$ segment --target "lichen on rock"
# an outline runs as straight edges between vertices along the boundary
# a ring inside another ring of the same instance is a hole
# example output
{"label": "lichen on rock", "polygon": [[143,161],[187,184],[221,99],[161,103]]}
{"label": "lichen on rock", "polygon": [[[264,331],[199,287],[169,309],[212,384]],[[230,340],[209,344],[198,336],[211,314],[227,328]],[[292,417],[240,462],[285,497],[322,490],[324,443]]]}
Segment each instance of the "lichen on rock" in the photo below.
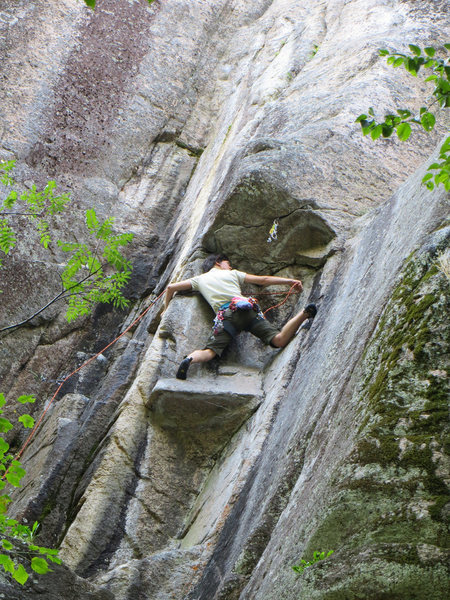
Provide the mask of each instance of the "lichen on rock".
{"label": "lichen on rock", "polygon": [[[316,548],[338,548],[329,564],[324,564],[305,576],[304,593],[321,600],[365,597],[375,585],[379,598],[444,598],[447,589],[446,568],[448,557],[447,530],[450,500],[446,443],[448,436],[448,318],[449,280],[436,266],[437,255],[448,243],[448,230],[442,229],[430,236],[426,244],[408,259],[393,293],[366,348],[360,370],[361,383],[354,399],[357,406],[359,425],[354,450],[332,477],[337,492],[304,550],[307,556]],[[337,582],[335,561],[348,566]],[[358,566],[352,565],[351,555],[358,553]]]}

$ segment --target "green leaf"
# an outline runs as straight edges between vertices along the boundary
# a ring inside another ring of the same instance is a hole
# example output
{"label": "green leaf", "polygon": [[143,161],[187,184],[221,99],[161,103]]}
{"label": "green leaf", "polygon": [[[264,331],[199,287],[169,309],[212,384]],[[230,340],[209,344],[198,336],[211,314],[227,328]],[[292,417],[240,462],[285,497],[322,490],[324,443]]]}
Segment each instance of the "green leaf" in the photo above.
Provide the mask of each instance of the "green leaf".
{"label": "green leaf", "polygon": [[8,208],[12,208],[16,201],[18,196],[17,192],[14,190],[12,190],[7,197],[4,202],[5,207]]}
{"label": "green leaf", "polygon": [[36,398],[30,395],[21,395],[17,400],[18,402],[22,404],[29,403],[34,403],[36,400]]}
{"label": "green leaf", "polygon": [[446,43],[442,45],[444,46],[447,50],[450,50],[450,43]]}
{"label": "green leaf", "polygon": [[17,474],[9,472],[8,471],[5,475],[6,480],[12,485],[15,487],[20,487],[20,478]]}
{"label": "green leaf", "polygon": [[5,477],[9,483],[15,487],[20,487],[20,481],[26,473],[25,468],[24,470],[19,461],[13,460],[9,467],[8,471],[5,475]]}
{"label": "green leaf", "polygon": [[2,545],[5,550],[11,550],[13,549],[13,545],[10,541],[6,539],[2,539],[1,542]]}
{"label": "green leaf", "polygon": [[422,115],[421,119],[421,123],[423,127],[427,132],[432,130],[434,128],[435,122],[436,121],[435,117],[432,113],[428,112],[426,112]]}
{"label": "green leaf", "polygon": [[62,564],[62,560],[59,558],[55,556],[53,556],[49,554],[47,554],[47,559],[56,564]]}
{"label": "green leaf", "polygon": [[382,125],[382,134],[384,138],[390,137],[392,134],[394,129],[392,126]]}
{"label": "green leaf", "polygon": [[405,59],[403,57],[399,57],[395,59],[392,66],[395,68],[401,66],[404,62]]}
{"label": "green leaf", "polygon": [[433,178],[434,174],[432,173],[428,173],[423,177],[422,182],[423,183],[424,183],[429,180]]}
{"label": "green leaf", "polygon": [[426,47],[425,46],[424,51],[428,57],[434,57],[436,51],[434,47]]}
{"label": "green leaf", "polygon": [[44,574],[48,572],[50,570],[47,562],[45,559],[38,557],[33,557],[31,563],[31,567],[36,573],[40,574]]}
{"label": "green leaf", "polygon": [[0,221],[0,249],[7,255],[11,249],[15,247],[16,243],[16,238],[14,232],[11,227],[7,224],[5,220]]}
{"label": "green leaf", "polygon": [[420,56],[421,54],[421,49],[417,46],[413,44],[409,44],[409,48],[416,56]]}
{"label": "green leaf", "polygon": [[87,226],[91,233],[92,233],[96,232],[99,227],[99,223],[95,212],[93,209],[90,209],[86,211],[86,222]]}
{"label": "green leaf", "polygon": [[446,182],[449,178],[449,173],[444,170],[443,170],[435,176],[435,181],[437,184]]}
{"label": "green leaf", "polygon": [[19,584],[24,585],[29,577],[29,575],[21,563],[18,567],[13,574],[13,577]]}
{"label": "green leaf", "polygon": [[381,56],[385,56],[389,55],[389,50],[385,49],[379,49],[379,55]]}
{"label": "green leaf", "polygon": [[298,573],[302,573],[304,569],[305,568],[299,565],[295,565],[291,567],[294,571]]}
{"label": "green leaf", "polygon": [[382,125],[380,124],[378,124],[370,133],[372,139],[375,140],[379,138],[381,136],[382,132]]}
{"label": "green leaf", "polygon": [[11,430],[13,427],[9,420],[5,419],[4,417],[0,417],[0,432],[5,433]]}
{"label": "green leaf", "polygon": [[86,5],[93,9],[95,8],[96,0],[85,0]]}
{"label": "green leaf", "polygon": [[4,406],[6,402],[6,401],[5,397],[3,393],[0,393],[0,408]]}
{"label": "green leaf", "polygon": [[418,66],[415,60],[411,58],[410,58],[405,62],[405,67],[410,74],[416,77],[417,76]]}
{"label": "green leaf", "polygon": [[98,237],[106,241],[108,239],[112,232],[112,228],[114,221],[114,217],[109,217],[102,223],[98,231],[97,236]]}
{"label": "green leaf", "polygon": [[360,122],[364,120],[367,120],[367,116],[366,114],[362,114],[358,116],[355,120],[355,122]]}
{"label": "green leaf", "polygon": [[4,554],[0,554],[0,565],[3,565],[5,572],[9,572],[9,573],[13,574],[15,570],[14,562],[12,561],[10,557]]}
{"label": "green leaf", "polygon": [[397,128],[397,133],[398,137],[401,141],[405,141],[410,137],[411,133],[411,126],[407,123],[401,123]]}
{"label": "green leaf", "polygon": [[442,154],[447,152],[450,151],[450,137],[448,137],[444,142],[440,149],[440,153]]}
{"label": "green leaf", "polygon": [[362,129],[363,135],[365,136],[370,133],[371,130],[373,126],[374,122],[372,121],[370,121],[364,120],[360,122]]}
{"label": "green leaf", "polygon": [[18,419],[18,421],[22,423],[25,428],[33,428],[35,422],[34,418],[27,414],[22,414]]}
{"label": "green leaf", "polygon": [[57,555],[59,551],[58,549],[54,549],[43,547],[38,547],[40,553],[42,554],[46,554],[55,556]]}
{"label": "green leaf", "polygon": [[9,445],[4,439],[0,437],[0,454],[4,455],[9,449]]}
{"label": "green leaf", "polygon": [[411,116],[411,112],[409,110],[405,109],[398,109],[397,112],[399,114],[402,119],[406,119],[410,117]]}
{"label": "green leaf", "polygon": [[50,236],[48,234],[43,234],[45,235],[42,235],[40,240],[41,246],[42,244],[45,249],[48,249],[49,244],[51,240]]}

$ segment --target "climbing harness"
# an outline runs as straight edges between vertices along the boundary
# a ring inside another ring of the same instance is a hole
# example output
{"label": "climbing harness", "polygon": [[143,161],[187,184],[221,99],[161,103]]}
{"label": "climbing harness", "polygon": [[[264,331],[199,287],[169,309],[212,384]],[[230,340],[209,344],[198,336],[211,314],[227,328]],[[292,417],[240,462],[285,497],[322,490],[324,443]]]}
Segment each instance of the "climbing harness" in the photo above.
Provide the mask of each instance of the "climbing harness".
{"label": "climbing harness", "polygon": [[278,219],[275,219],[269,232],[269,237],[268,235],[267,243],[270,243],[277,240],[278,230],[278,226],[279,224]]}
{"label": "climbing harness", "polygon": [[[238,332],[232,323],[225,319],[226,310],[229,309],[233,312],[237,310],[253,310],[257,313],[253,322],[259,320],[264,319],[266,314],[270,311],[283,305],[293,293],[300,293],[294,290],[296,284],[293,284],[288,291],[284,299],[279,303],[268,308],[263,312],[260,307],[258,300],[253,297],[246,298],[242,297],[233,297],[231,301],[221,306],[218,311],[214,320],[212,331],[214,335],[217,335],[224,330],[234,338]],[[261,292],[261,295],[276,295],[283,294],[286,292]]]}
{"label": "climbing harness", "polygon": [[256,318],[259,319],[263,319],[264,317],[256,298],[252,297],[244,297],[236,296],[231,299],[231,301],[221,306],[218,311],[214,320],[213,327],[213,334],[217,335],[224,330],[235,338],[237,331],[232,324],[225,320],[225,314],[228,309],[232,312],[235,312],[239,310],[253,310],[257,313]]}

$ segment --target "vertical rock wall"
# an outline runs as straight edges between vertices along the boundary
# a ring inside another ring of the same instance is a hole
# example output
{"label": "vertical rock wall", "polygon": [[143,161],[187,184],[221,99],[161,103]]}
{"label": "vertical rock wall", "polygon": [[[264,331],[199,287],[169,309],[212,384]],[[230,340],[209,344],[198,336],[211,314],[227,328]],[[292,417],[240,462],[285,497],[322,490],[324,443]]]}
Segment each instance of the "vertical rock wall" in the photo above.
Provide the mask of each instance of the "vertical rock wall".
{"label": "vertical rock wall", "polygon": [[[24,459],[28,478],[14,499],[16,514],[42,521],[41,543],[60,546],[65,565],[53,576],[30,582],[22,591],[3,584],[9,598],[60,598],[63,583],[67,599],[240,599],[445,598],[445,526],[448,473],[443,446],[446,381],[444,314],[449,282],[435,264],[446,245],[446,200],[441,190],[431,194],[419,186],[422,169],[402,184],[431,154],[446,126],[443,120],[435,134],[417,136],[418,143],[401,145],[392,139],[372,143],[362,138],[353,118],[369,107],[421,106],[425,84],[385,65],[377,56],[378,47],[403,49],[405,41],[423,45],[441,45],[447,17],[443,1],[324,0],[319,2],[205,0],[157,0],[149,7],[145,0],[100,0],[94,13],[79,0],[64,0],[51,7],[44,0],[4,1],[0,14],[2,70],[2,158],[15,158],[22,181],[55,179],[74,196],[75,206],[60,233],[75,231],[84,208],[94,206],[101,215],[114,214],[118,228],[135,232],[129,315],[100,308],[92,317],[68,326],[58,308],[0,340],[0,387],[10,399],[24,392],[38,395],[37,416],[58,380],[100,349],[129,324],[170,281],[199,273],[202,258],[208,251],[225,251],[240,270],[303,278],[304,297],[291,299],[273,318],[277,325],[311,299],[321,307],[311,330],[302,330],[282,353],[266,348],[244,333],[220,363],[192,368],[187,383],[172,381],[177,363],[189,350],[202,345],[212,320],[209,308],[195,295],[176,296],[162,317],[156,306],[131,332],[66,384]],[[58,288],[58,258],[19,250],[2,274],[1,319],[6,324],[23,318]],[[299,559],[332,548],[335,555],[298,576],[290,569]],[[279,220],[279,239],[269,245],[266,240],[274,218]],[[264,297],[265,308],[277,302],[276,295]]]}

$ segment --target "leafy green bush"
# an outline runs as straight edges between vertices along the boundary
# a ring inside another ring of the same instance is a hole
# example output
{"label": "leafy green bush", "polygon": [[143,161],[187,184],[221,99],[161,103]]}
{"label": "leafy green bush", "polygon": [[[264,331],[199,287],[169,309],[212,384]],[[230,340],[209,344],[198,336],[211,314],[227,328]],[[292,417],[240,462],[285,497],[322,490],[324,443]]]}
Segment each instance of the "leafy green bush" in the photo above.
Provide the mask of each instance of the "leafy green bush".
{"label": "leafy green bush", "polygon": [[291,567],[296,573],[302,573],[305,569],[322,560],[330,556],[335,552],[331,550],[327,553],[318,551],[314,551],[313,555],[313,559],[311,561],[307,561],[301,558],[299,565],[295,565]]}
{"label": "leafy green bush", "polygon": [[[29,574],[24,564],[29,564],[36,573],[43,574],[50,570],[49,561],[60,565],[61,561],[58,557],[58,550],[42,547],[35,544],[34,540],[39,525],[36,521],[31,528],[8,516],[8,509],[11,499],[6,490],[8,484],[14,487],[20,487],[20,482],[26,473],[20,462],[9,452],[9,445],[2,435],[0,435],[0,470],[2,474],[0,481],[0,547],[5,552],[0,553],[0,564],[6,572],[15,580],[22,585],[27,581]],[[23,414],[17,420],[26,428],[34,428],[34,418],[27,414]],[[14,425],[5,417],[0,416],[0,434],[7,433]],[[29,395],[22,395],[17,400],[20,404],[35,403],[35,398]],[[0,415],[4,413],[5,397],[0,392]]]}
{"label": "leafy green bush", "polygon": [[121,291],[129,280],[131,272],[131,265],[121,252],[121,248],[130,243],[133,238],[131,233],[115,234],[113,228],[114,218],[107,218],[101,223],[93,209],[87,210],[85,215],[86,227],[86,236],[91,242],[74,242],[54,239],[54,218],[68,208],[70,201],[68,194],[55,195],[56,185],[54,181],[49,181],[42,191],[38,191],[35,185],[19,193],[17,183],[12,175],[15,161],[0,162],[0,183],[6,190],[5,198],[0,203],[0,268],[2,264],[2,253],[5,257],[13,251],[17,244],[17,237],[13,224],[20,218],[25,218],[28,224],[36,230],[43,248],[56,254],[58,246],[68,256],[61,274],[62,291],[22,322],[0,329],[0,332],[23,325],[39,314],[55,302],[62,299],[68,299],[67,319],[71,321],[80,316],[90,313],[97,303],[111,303],[116,307],[123,308],[130,304]]}
{"label": "leafy green bush", "polygon": [[[390,113],[384,115],[384,121],[377,121],[373,107],[369,108],[368,113],[359,115],[356,120],[361,126],[363,135],[370,135],[374,141],[381,136],[385,138],[390,137],[395,130],[400,141],[405,141],[410,137],[412,130],[411,125],[418,126],[429,132],[435,127],[436,117],[430,110],[435,104],[444,109],[450,107],[450,66],[448,57],[440,58],[436,56],[436,49],[430,46],[423,49],[413,44],[409,44],[409,48],[412,54],[408,55],[396,52],[392,53],[385,49],[379,51],[380,56],[387,56],[387,63],[394,68],[403,67],[416,78],[421,68],[431,70],[431,74],[424,81],[434,83],[434,89],[431,94],[433,100],[429,105],[421,107],[418,115],[413,115],[409,109],[402,108],[397,110],[397,114]],[[450,188],[450,137],[448,137],[440,149],[439,162],[435,162],[426,169],[430,172],[423,177],[422,182],[430,190],[442,183],[448,192]],[[448,52],[450,49],[450,43],[442,45]]]}

